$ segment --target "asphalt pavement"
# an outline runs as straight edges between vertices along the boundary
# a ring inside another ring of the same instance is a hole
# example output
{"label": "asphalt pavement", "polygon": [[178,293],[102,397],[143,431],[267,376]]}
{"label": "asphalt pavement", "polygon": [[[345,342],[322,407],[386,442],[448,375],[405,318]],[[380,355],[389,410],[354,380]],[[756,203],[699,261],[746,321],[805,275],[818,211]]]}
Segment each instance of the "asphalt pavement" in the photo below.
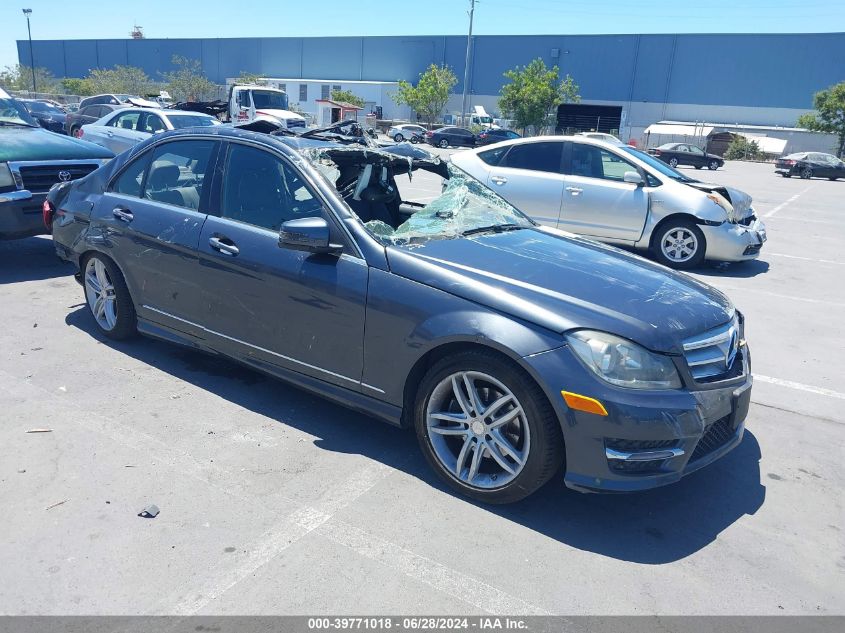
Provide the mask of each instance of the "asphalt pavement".
{"label": "asphalt pavement", "polygon": [[[69,265],[59,262],[47,237],[0,243],[0,501],[4,510],[0,557],[0,614],[15,614],[845,614],[845,514],[843,510],[845,427],[842,357],[845,350],[845,183],[775,177],[772,165],[730,162],[718,172],[690,173],[750,192],[770,236],[757,262],[703,267],[692,274],[726,292],[746,316],[755,382],[744,442],[727,457],[671,486],[639,494],[604,496],[569,492],[558,476],[531,498],[510,507],[486,507],[457,496],[442,486],[426,465],[413,436],[231,363],[144,338],[116,344],[97,334]],[[411,184],[420,198],[437,196],[438,179],[416,176]],[[151,502],[161,509],[155,519],[137,516]]]}

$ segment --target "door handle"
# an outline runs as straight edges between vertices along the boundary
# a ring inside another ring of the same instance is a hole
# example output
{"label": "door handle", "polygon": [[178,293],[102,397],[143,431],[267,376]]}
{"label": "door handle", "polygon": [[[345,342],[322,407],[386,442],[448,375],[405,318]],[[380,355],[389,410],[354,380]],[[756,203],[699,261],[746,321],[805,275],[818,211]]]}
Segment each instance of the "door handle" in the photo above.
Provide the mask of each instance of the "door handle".
{"label": "door handle", "polygon": [[498,185],[501,185],[507,183],[507,178],[502,177],[498,176],[491,176],[491,181]]}
{"label": "door handle", "polygon": [[[236,257],[239,253],[238,247],[227,238],[210,237],[209,240],[209,244],[211,248],[221,253]],[[225,242],[221,240],[226,240]]]}
{"label": "door handle", "polygon": [[114,136],[113,132],[109,131],[107,131],[106,134],[108,137],[112,137]]}
{"label": "door handle", "polygon": [[566,187],[566,191],[570,192],[573,196],[577,196],[583,192],[583,188],[574,187],[568,186],[570,187]]}
{"label": "door handle", "polygon": [[131,222],[134,218],[134,216],[128,209],[120,207],[113,208],[113,216],[118,219],[125,222]]}

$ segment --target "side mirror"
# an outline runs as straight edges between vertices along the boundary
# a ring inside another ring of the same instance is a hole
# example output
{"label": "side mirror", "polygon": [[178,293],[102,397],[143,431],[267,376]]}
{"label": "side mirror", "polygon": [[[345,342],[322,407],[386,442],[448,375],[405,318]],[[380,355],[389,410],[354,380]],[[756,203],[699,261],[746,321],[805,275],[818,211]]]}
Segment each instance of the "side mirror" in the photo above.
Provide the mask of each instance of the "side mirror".
{"label": "side mirror", "polygon": [[280,248],[284,248],[312,253],[329,254],[336,254],[342,252],[342,245],[330,244],[330,230],[327,221],[320,217],[309,217],[287,221],[283,223],[280,231],[278,244]]}
{"label": "side mirror", "polygon": [[645,184],[643,179],[639,173],[635,171],[626,171],[623,176],[623,181],[627,183],[634,184],[638,186],[642,186]]}

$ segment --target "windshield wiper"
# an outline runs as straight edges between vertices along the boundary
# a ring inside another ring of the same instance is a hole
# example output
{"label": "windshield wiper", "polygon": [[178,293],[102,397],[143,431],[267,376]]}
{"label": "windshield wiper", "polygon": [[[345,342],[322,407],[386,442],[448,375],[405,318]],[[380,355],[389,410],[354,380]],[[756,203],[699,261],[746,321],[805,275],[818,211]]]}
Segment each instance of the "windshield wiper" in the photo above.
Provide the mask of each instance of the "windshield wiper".
{"label": "windshield wiper", "polygon": [[478,227],[466,230],[460,234],[464,236],[488,232],[499,233],[522,229],[527,227],[519,224],[511,223],[503,223],[500,224]]}

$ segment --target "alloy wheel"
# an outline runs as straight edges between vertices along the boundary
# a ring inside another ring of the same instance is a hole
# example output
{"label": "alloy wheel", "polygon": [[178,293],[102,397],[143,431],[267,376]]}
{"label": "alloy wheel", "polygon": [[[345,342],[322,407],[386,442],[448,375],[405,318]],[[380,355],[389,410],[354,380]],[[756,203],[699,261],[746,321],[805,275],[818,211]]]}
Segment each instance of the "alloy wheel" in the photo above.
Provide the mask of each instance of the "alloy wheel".
{"label": "alloy wheel", "polygon": [[404,141],[404,137],[401,133],[397,133],[394,137],[394,141],[397,143],[402,143],[400,142]]}
{"label": "alloy wheel", "polygon": [[813,172],[811,168],[807,167],[802,170],[801,174],[801,178],[805,179],[809,179],[813,177]]}
{"label": "alloy wheel", "polygon": [[449,143],[446,139],[442,139],[439,143],[439,146],[444,149],[448,148],[449,144]]}
{"label": "alloy wheel", "polygon": [[510,389],[494,377],[478,371],[463,371],[451,374],[438,383],[428,400],[426,411],[426,426],[427,436],[437,459],[446,471],[464,485],[487,490],[505,486],[517,477],[527,463],[530,447],[530,433],[524,409]]}
{"label": "alloy wheel", "polygon": [[100,327],[107,332],[114,329],[117,323],[117,309],[115,287],[102,260],[96,256],[90,258],[85,268],[84,282],[86,298],[92,313]]}
{"label": "alloy wheel", "polygon": [[669,161],[669,165],[674,168],[678,166],[678,160],[675,158],[671,158]]}
{"label": "alloy wheel", "polygon": [[695,234],[686,228],[676,227],[665,232],[660,241],[660,246],[662,253],[666,258],[674,263],[683,263],[688,261],[695,257],[698,247],[698,241]]}

